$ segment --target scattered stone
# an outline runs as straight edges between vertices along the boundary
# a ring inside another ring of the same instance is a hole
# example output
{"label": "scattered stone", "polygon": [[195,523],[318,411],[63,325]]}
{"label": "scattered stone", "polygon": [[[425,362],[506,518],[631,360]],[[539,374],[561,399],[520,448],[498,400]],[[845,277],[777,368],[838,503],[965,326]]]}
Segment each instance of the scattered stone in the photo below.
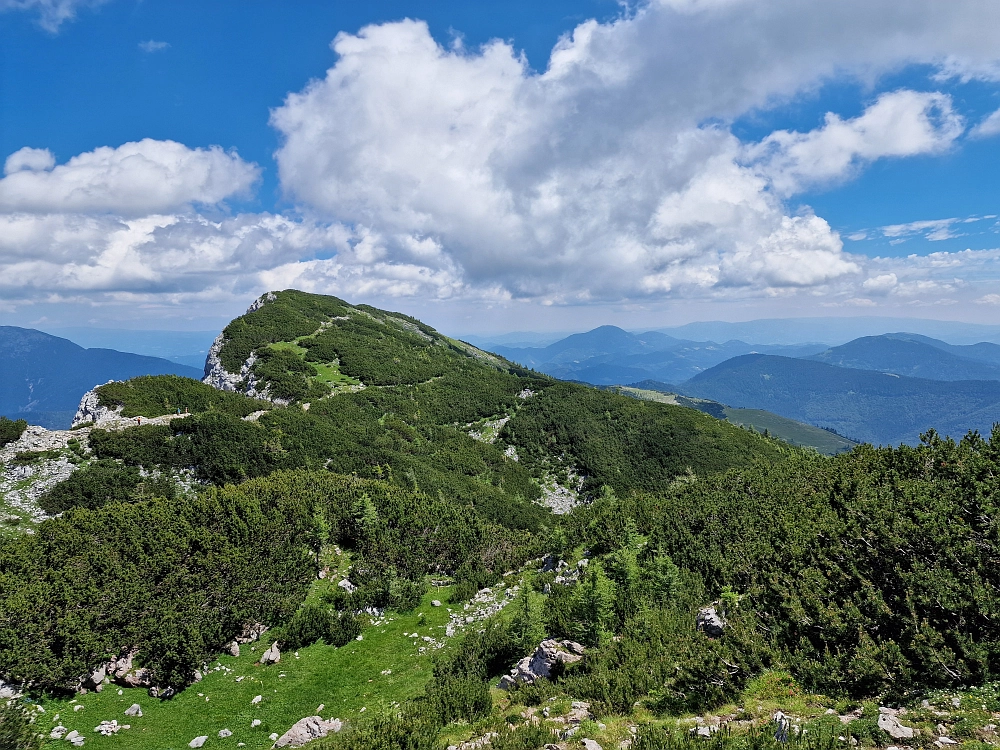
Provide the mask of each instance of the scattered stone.
{"label": "scattered stone", "polygon": [[153,674],[148,668],[138,668],[128,672],[119,678],[119,682],[127,687],[136,688],[147,688],[152,687]]}
{"label": "scattered stone", "polygon": [[98,692],[102,691],[104,681],[107,675],[106,665],[102,665],[92,672],[88,678],[87,682]]}
{"label": "scattered stone", "polygon": [[125,725],[119,725],[116,719],[109,721],[102,721],[98,726],[94,728],[94,731],[104,736],[110,736],[116,734],[121,729],[125,728]]}
{"label": "scattered stone", "polygon": [[353,593],[357,587],[351,582],[345,578],[338,582],[338,587],[344,590],[349,594]]}
{"label": "scattered stone", "polygon": [[438,607],[442,606],[442,603],[438,600],[432,600],[430,604],[434,607]]}
{"label": "scattered stone", "polygon": [[714,605],[700,609],[696,618],[696,629],[704,633],[711,638],[717,638],[722,636],[727,625],[726,621],[718,611]]}
{"label": "scattered stone", "polygon": [[570,710],[566,716],[566,721],[572,724],[578,724],[586,720],[594,718],[590,711],[590,703],[582,701],[573,701]]}
{"label": "scattered stone", "polygon": [[233,732],[227,728],[219,730],[218,735],[219,738],[227,738],[232,736]]}
{"label": "scattered stone", "polygon": [[602,746],[594,740],[587,738],[581,740],[584,750],[603,750]]}
{"label": "scattered stone", "polygon": [[879,717],[877,723],[878,727],[889,734],[894,739],[912,739],[917,733],[915,729],[902,725],[897,717],[898,712],[890,708],[880,707],[879,712]]}
{"label": "scattered stone", "polygon": [[52,729],[49,735],[50,739],[62,739],[67,733],[68,729],[60,724]]}
{"label": "scattered stone", "polygon": [[946,736],[940,736],[935,742],[934,744],[939,747],[942,747],[959,744],[959,742]]}
{"label": "scattered stone", "polygon": [[276,741],[279,737],[276,733],[272,733],[269,737],[272,741]]}
{"label": "scattered stone", "polygon": [[189,748],[199,748],[203,747],[208,739],[208,735],[203,735],[195,738],[188,743]]}
{"label": "scattered stone", "polygon": [[231,656],[236,657],[240,657],[240,644],[235,640],[229,644],[228,648],[228,652]]}
{"label": "scattered stone", "polygon": [[72,730],[65,736],[65,740],[70,743],[76,747],[80,747],[84,745],[85,740],[84,736],[79,734],[78,730]]}
{"label": "scattered stone", "polygon": [[558,641],[554,639],[548,639],[543,641],[532,655],[524,657],[510,673],[501,678],[498,687],[506,690],[518,683],[531,684],[540,678],[546,678],[550,676],[553,667],[557,664],[572,664],[582,660],[585,649],[582,645],[568,640]]}
{"label": "scattered stone", "polygon": [[0,700],[9,700],[21,697],[22,693],[11,685],[6,683],[2,680],[0,680]]}
{"label": "scattered stone", "polygon": [[73,707],[74,712],[77,712],[84,709],[83,705],[78,704]]}
{"label": "scattered stone", "polygon": [[259,704],[262,700],[262,695],[258,695],[253,698],[251,702],[253,706],[254,705]]}
{"label": "scattered stone", "polygon": [[254,728],[258,726],[262,723],[260,719],[254,719],[251,723],[251,728]]}
{"label": "scattered stone", "polygon": [[138,703],[133,703],[125,712],[125,716],[136,717],[143,717],[141,707]]}
{"label": "scattered stone", "polygon": [[301,719],[289,729],[286,733],[276,740],[275,747],[300,747],[315,739],[325,737],[331,732],[335,733],[341,731],[343,724],[338,718],[325,721],[318,715]]}
{"label": "scattered stone", "polygon": [[261,665],[268,665],[280,662],[280,652],[278,648],[278,643],[276,640],[269,649],[265,651],[260,660]]}

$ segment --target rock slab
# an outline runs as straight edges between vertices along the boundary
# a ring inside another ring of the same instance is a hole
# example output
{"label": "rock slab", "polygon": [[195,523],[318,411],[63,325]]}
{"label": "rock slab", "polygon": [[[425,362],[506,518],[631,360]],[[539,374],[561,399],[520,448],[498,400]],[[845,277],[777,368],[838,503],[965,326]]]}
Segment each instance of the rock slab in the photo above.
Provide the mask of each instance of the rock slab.
{"label": "rock slab", "polygon": [[521,659],[509,675],[503,675],[497,687],[507,690],[519,683],[528,684],[534,683],[537,679],[549,677],[554,667],[558,664],[566,665],[578,662],[583,658],[586,649],[580,644],[569,640],[558,641],[554,639],[543,640],[534,653]]}
{"label": "rock slab", "polygon": [[325,721],[318,715],[301,719],[289,729],[286,733],[276,740],[275,747],[290,747],[295,748],[300,747],[313,740],[325,737],[330,733],[336,733],[342,729],[343,723],[338,719],[332,719]]}

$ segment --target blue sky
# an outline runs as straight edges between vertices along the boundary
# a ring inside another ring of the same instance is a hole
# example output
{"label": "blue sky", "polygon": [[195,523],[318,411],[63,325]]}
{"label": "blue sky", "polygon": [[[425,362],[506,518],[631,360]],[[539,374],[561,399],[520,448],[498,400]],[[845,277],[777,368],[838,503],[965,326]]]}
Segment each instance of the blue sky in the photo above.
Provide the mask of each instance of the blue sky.
{"label": "blue sky", "polygon": [[604,0],[475,3],[421,2],[106,0],[0,0],[0,202],[0,323],[54,327],[82,325],[189,329],[217,327],[268,288],[294,286],[409,312],[450,330],[578,329],[603,323],[652,327],[708,319],[861,314],[994,322],[1000,309],[1000,187],[1000,82],[1000,8],[985,0],[891,2],[847,0],[831,8],[785,0],[653,0],[625,6]]}

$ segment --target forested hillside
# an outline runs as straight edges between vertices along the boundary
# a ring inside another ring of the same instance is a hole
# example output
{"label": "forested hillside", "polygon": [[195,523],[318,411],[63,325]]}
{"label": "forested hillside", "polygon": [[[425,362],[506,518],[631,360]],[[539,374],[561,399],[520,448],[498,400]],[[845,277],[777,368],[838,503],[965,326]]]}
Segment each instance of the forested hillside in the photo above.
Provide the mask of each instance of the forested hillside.
{"label": "forested hillside", "polygon": [[3,353],[0,363],[0,414],[16,419],[26,415],[32,423],[60,429],[67,429],[82,395],[95,385],[115,379],[121,380],[147,374],[171,374],[195,377],[198,370],[168,360],[107,349],[85,349],[67,340],[35,330],[0,325],[0,349]]}
{"label": "forested hillside", "polygon": [[852,439],[880,444],[917,443],[921,433],[932,427],[944,434],[959,438],[972,429],[988,434],[995,422],[1000,421],[1000,382],[991,380],[948,381],[906,377],[893,374],[843,367],[807,360],[766,355],[747,355],[729,360],[691,379],[677,389],[684,394],[718,401],[732,407],[762,409],[817,426],[834,428],[838,433]]}
{"label": "forested hillside", "polygon": [[[147,377],[97,388],[100,421],[80,427],[71,475],[40,498],[45,511],[61,514],[0,542],[0,677],[25,696],[0,709],[0,730],[25,749],[83,738],[110,748],[270,747],[300,719],[313,722],[315,748],[436,750],[468,741],[524,750],[594,738],[604,747],[690,747],[712,714],[729,717],[737,737],[704,729],[716,746],[764,741],[773,710],[793,711],[829,744],[888,745],[870,701],[912,701],[998,678],[996,479],[1000,474],[1000,434],[951,442],[930,433],[919,447],[871,448],[825,458],[690,409],[553,380],[446,337],[406,317],[295,291],[267,295],[227,328],[215,349],[227,390],[179,377]],[[16,446],[25,427],[11,423],[7,438]],[[929,712],[907,720],[930,732]],[[17,461],[54,460],[41,451]]]}

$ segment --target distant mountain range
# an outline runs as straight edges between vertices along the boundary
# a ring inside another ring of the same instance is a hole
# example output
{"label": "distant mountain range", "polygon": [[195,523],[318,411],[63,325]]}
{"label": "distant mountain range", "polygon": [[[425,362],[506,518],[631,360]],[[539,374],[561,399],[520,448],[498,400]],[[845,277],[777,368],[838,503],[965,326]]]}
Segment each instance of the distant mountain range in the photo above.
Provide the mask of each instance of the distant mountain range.
{"label": "distant mountain range", "polygon": [[0,325],[0,415],[26,419],[32,423],[52,428],[68,428],[82,395],[95,386],[111,380],[123,380],[140,375],[171,374],[200,378],[203,370],[163,359],[107,349],[86,349],[70,341],[35,330]]}
{"label": "distant mountain range", "polygon": [[492,347],[491,351],[511,360],[558,378],[574,380],[600,385],[623,384],[647,379],[670,383],[681,382],[732,357],[755,352],[797,357],[821,352],[828,347],[823,344],[786,345],[753,345],[734,340],[721,343],[680,339],[660,332],[634,334],[614,326],[603,326],[585,333],[575,334],[547,346],[538,348]]}
{"label": "distant mountain range", "polygon": [[836,346],[861,337],[881,335],[891,331],[907,331],[927,337],[946,340],[958,344],[974,344],[980,342],[1000,342],[1000,325],[969,324],[961,322],[906,318],[860,317],[806,317],[779,319],[762,319],[736,323],[716,321],[697,322],[675,327],[656,328],[669,335],[692,340],[730,340],[735,339],[757,344],[791,344],[822,341]]}
{"label": "distant mountain range", "polygon": [[907,377],[889,373],[842,367],[812,360],[764,355],[746,355],[731,359],[677,386],[678,391],[686,395],[715,400],[735,407],[767,410],[786,417],[822,427],[829,427],[850,438],[878,444],[916,443],[920,434],[933,427],[940,433],[959,438],[973,428],[988,436],[994,423],[1000,421],[1000,380],[969,380],[949,381]]}
{"label": "distant mountain range", "polygon": [[822,344],[761,345],[733,339],[723,342],[683,340],[658,330],[635,335],[610,325],[573,335],[541,348],[494,347],[492,351],[552,376],[600,385],[633,385],[678,393],[721,403],[732,409],[761,410],[814,426],[831,429],[848,438],[882,444],[916,441],[929,427],[958,438],[973,428],[988,435],[994,422],[1000,422],[1000,345],[988,342],[955,345],[917,333],[893,333],[861,337],[832,348]]}
{"label": "distant mountain range", "polygon": [[864,337],[814,355],[810,359],[837,366],[897,374],[912,377],[951,381],[964,380],[1000,380],[1000,344],[982,343],[969,346],[954,346],[931,338],[912,334],[900,333],[878,336]]}

